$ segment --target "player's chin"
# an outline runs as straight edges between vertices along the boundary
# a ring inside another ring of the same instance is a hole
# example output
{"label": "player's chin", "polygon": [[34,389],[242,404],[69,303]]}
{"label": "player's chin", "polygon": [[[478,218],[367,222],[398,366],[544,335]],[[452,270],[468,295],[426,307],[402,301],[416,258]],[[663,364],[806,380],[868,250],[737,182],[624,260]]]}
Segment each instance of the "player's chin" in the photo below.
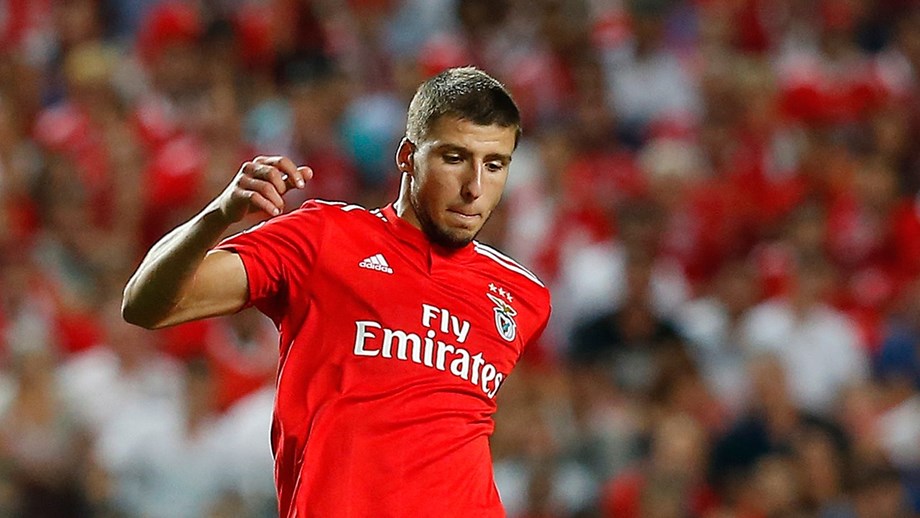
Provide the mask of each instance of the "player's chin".
{"label": "player's chin", "polygon": [[440,228],[438,239],[435,240],[443,246],[450,248],[461,248],[472,242],[481,227],[479,226],[472,228],[453,226],[455,227]]}

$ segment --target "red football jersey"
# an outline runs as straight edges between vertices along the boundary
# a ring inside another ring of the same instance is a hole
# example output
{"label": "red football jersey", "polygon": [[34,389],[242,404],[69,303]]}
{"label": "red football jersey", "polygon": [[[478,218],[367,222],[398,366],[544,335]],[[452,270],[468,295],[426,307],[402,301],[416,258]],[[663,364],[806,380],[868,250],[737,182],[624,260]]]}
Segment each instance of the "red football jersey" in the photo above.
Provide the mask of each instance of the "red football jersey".
{"label": "red football jersey", "polygon": [[239,254],[247,270],[250,302],[274,320],[280,331],[280,360],[272,434],[276,482],[281,516],[361,517],[414,516],[505,516],[493,479],[489,439],[494,427],[495,395],[526,347],[542,333],[550,314],[550,293],[532,273],[494,249],[476,242],[455,251],[431,244],[424,233],[396,215],[392,206],[369,211],[359,206],[317,200],[222,242],[219,247]]}

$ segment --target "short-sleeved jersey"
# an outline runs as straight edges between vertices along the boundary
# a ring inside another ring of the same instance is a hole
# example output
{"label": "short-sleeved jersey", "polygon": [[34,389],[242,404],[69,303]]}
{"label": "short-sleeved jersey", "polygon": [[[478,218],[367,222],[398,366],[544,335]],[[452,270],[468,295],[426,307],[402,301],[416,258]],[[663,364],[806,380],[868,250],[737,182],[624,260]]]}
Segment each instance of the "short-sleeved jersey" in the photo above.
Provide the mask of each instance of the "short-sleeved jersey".
{"label": "short-sleeved jersey", "polygon": [[281,516],[355,517],[422,516],[504,516],[504,512],[494,483],[489,445],[496,394],[526,347],[542,333],[550,314],[549,292],[533,274],[497,250],[475,241],[458,250],[432,245],[423,232],[397,216],[392,206],[369,211],[355,205],[314,200],[293,211],[225,240],[218,247],[239,254],[247,272],[250,302],[274,320],[280,331],[280,359],[272,434],[276,481]]}

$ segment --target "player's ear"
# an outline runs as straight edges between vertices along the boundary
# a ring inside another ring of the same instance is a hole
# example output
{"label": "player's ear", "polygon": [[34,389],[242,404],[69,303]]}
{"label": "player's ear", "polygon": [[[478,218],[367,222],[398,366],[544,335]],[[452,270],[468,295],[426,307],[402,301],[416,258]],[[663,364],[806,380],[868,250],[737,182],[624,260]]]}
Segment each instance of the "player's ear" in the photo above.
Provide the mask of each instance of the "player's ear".
{"label": "player's ear", "polygon": [[412,174],[414,171],[414,157],[413,157],[415,146],[406,136],[401,141],[397,149],[396,156],[396,164],[400,172]]}

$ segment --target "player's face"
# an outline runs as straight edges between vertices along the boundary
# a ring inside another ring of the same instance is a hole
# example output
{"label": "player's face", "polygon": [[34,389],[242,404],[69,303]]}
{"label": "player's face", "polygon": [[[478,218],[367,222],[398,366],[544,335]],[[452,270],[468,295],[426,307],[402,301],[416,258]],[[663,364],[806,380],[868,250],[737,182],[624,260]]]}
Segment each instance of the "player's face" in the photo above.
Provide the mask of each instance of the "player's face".
{"label": "player's face", "polygon": [[411,178],[409,194],[411,213],[406,215],[410,222],[422,229],[433,242],[450,247],[461,247],[472,241],[488,219],[499,202],[504,189],[516,137],[516,128],[493,125],[481,125],[453,117],[440,117],[421,141],[414,144],[404,141],[400,150]]}

